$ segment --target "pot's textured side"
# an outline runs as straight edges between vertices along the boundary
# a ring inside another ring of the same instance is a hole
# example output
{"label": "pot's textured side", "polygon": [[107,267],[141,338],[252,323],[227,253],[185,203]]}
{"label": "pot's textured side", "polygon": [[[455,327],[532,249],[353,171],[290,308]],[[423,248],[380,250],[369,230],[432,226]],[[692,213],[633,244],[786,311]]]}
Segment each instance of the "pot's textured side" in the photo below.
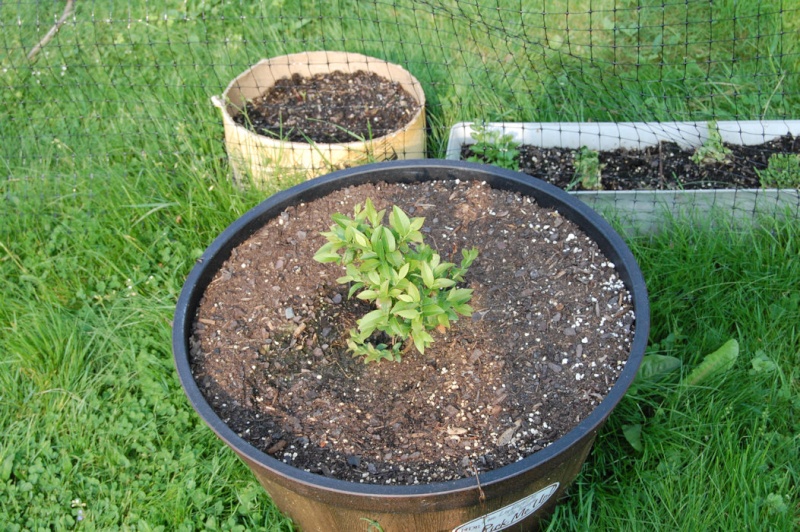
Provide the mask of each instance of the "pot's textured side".
{"label": "pot's textured side", "polygon": [[[337,172],[304,183],[270,197],[233,223],[210,245],[188,277],[179,299],[173,324],[173,349],[179,377],[192,405],[204,420],[248,465],[282,511],[306,531],[373,530],[371,523],[378,523],[383,531],[445,531],[471,532],[481,530],[532,529],[552,508],[578,474],[600,428],[633,381],[644,354],[649,330],[649,306],[643,278],[635,259],[621,238],[597,213],[560,189],[525,175],[490,166],[438,160],[377,163]],[[578,225],[616,266],[617,272],[631,294],[636,325],[628,361],[617,381],[597,408],[571,431],[544,449],[515,463],[474,477],[427,485],[391,486],[354,483],[312,474],[289,466],[252,447],[227,427],[206,402],[192,376],[190,364],[189,341],[198,304],[206,288],[233,248],[245,240],[268,220],[277,216],[289,206],[319,198],[334,190],[370,182],[412,182],[453,179],[486,181],[492,187],[516,191],[534,198],[541,206],[554,209]]]}
{"label": "pot's textured side", "polygon": [[[224,126],[226,147],[237,182],[245,183],[251,180],[257,185],[267,183],[276,172],[305,175],[308,179],[335,170],[370,162],[396,159],[419,159],[425,157],[425,97],[421,86],[414,76],[398,65],[359,54],[343,52],[321,51],[299,53],[262,60],[234,79],[220,97],[212,97],[212,103],[220,109]],[[320,143],[288,142],[257,134],[236,123],[233,118],[246,103],[262,94],[282,78],[298,74],[306,77],[335,71],[349,73],[360,71],[371,72],[398,83],[420,103],[420,108],[402,128],[373,139],[336,144]]]}
{"label": "pot's textured side", "polygon": [[[439,531],[461,530],[468,531],[499,530],[512,526],[520,530],[535,530],[540,520],[547,515],[564,495],[571,482],[576,478],[591,449],[597,432],[592,432],[556,457],[524,472],[511,480],[481,486],[473,478],[472,487],[457,491],[411,495],[374,495],[366,497],[344,492],[329,491],[321,495],[318,487],[305,484],[290,477],[276,476],[273,471],[244,455],[238,454],[248,465],[280,510],[291,517],[303,531],[344,531],[359,530],[370,531],[369,522],[378,523],[384,532]],[[518,501],[538,492],[544,492],[540,497],[526,504],[515,505]]]}

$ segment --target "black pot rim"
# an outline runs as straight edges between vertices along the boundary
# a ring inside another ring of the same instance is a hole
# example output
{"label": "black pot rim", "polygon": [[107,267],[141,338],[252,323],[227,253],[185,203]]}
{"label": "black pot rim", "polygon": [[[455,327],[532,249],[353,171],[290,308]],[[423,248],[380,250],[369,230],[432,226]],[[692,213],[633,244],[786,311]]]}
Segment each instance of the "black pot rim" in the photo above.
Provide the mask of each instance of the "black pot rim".
{"label": "black pot rim", "polygon": [[565,452],[588,433],[599,429],[632,383],[644,355],[650,325],[649,304],[643,275],[631,251],[617,232],[596,212],[558,187],[524,174],[489,165],[437,159],[424,159],[375,163],[338,171],[307,181],[269,197],[247,212],[230,225],[210,244],[188,275],[178,300],[173,322],[172,341],[173,353],[180,382],[192,406],[217,435],[242,456],[293,482],[345,494],[379,497],[421,497],[474,489],[476,484],[474,477],[419,485],[392,485],[364,484],[317,475],[286,464],[249,444],[225,424],[206,401],[192,375],[189,360],[189,340],[198,304],[208,283],[233,248],[245,240],[267,221],[292,205],[310,201],[345,186],[377,181],[416,182],[421,178],[433,179],[431,173],[454,177],[484,180],[493,186],[519,191],[534,198],[545,207],[556,207],[561,214],[579,225],[583,231],[598,242],[608,258],[614,262],[618,273],[632,296],[636,325],[628,359],[619,377],[607,395],[591,413],[569,432],[545,448],[516,462],[479,475],[480,486],[486,486],[513,478]]}

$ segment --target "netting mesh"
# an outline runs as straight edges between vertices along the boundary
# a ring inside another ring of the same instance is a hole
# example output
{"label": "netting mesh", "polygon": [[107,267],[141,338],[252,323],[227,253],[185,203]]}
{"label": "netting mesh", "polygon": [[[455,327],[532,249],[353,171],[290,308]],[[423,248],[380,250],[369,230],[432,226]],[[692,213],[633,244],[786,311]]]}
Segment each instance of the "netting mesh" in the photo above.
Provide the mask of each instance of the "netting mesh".
{"label": "netting mesh", "polygon": [[[13,212],[17,201],[68,194],[77,185],[92,190],[97,180],[130,179],[138,173],[197,171],[224,177],[233,174],[226,155],[236,152],[226,145],[220,112],[209,100],[259,60],[310,51],[346,51],[393,63],[409,73],[425,95],[425,147],[428,158],[461,157],[457,149],[447,146],[452,126],[461,123],[497,123],[500,131],[543,131],[547,142],[555,142],[576,123],[640,123],[632,129],[586,130],[578,145],[595,144],[612,150],[628,134],[648,136],[663,123],[693,122],[692,128],[668,127],[677,143],[696,148],[708,140],[709,123],[730,140],[737,138],[749,144],[800,131],[796,118],[800,104],[800,8],[794,0],[727,1],[575,0],[510,1],[406,0],[125,2],[67,1],[0,2],[0,84],[1,88],[0,155],[5,172],[3,212]],[[796,217],[799,209],[797,186],[789,184],[767,200],[771,210],[788,208]],[[387,150],[367,149],[367,158],[405,157],[405,143]],[[751,217],[758,212],[757,202],[736,200],[730,201]],[[330,152],[323,152],[326,170],[363,161],[335,163]],[[270,165],[277,155],[258,153],[253,156]],[[244,103],[225,100],[234,116]],[[304,163],[293,161],[281,169],[297,170]],[[652,193],[636,201],[656,205]],[[755,186],[757,198],[764,198],[763,186]],[[310,72],[326,59],[314,59]]]}

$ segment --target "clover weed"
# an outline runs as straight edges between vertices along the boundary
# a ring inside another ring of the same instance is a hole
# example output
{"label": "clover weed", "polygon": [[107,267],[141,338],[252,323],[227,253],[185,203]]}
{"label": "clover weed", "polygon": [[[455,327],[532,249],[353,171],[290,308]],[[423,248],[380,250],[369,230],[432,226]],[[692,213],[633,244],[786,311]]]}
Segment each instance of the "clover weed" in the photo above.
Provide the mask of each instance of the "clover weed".
{"label": "clover weed", "polygon": [[[424,242],[421,231],[424,221],[422,217],[411,218],[399,207],[393,205],[388,226],[382,224],[386,210],[377,211],[368,198],[364,205],[356,205],[353,219],[338,213],[331,216],[334,222],[329,231],[321,233],[328,241],[315,253],[314,260],[323,263],[337,263],[346,267],[346,274],[336,280],[340,284],[352,283],[348,295],[374,304],[375,308],[357,321],[358,328],[350,331],[348,347],[354,356],[364,356],[366,362],[385,360],[401,361],[401,354],[413,344],[421,354],[434,340],[428,331],[446,328],[461,315],[470,316],[473,310],[468,303],[472,294],[472,289],[456,287],[478,255],[478,249],[462,250],[461,266],[448,262],[442,262],[440,255]],[[388,343],[373,343],[373,335],[376,331],[389,336]]]}

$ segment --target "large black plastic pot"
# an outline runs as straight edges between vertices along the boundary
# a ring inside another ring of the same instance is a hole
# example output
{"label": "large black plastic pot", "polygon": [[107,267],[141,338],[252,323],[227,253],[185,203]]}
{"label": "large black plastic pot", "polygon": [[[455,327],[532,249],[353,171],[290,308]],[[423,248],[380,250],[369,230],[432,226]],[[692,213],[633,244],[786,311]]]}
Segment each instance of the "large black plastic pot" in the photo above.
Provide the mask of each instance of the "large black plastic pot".
{"label": "large black plastic pot", "polygon": [[[418,160],[380,163],[339,171],[304,183],[270,197],[234,222],[209,246],[189,275],[178,301],[173,328],[173,349],[179,377],[191,404],[213,431],[233,449],[250,468],[281,510],[306,531],[367,530],[371,522],[377,522],[385,532],[422,530],[493,531],[512,527],[526,529],[535,528],[540,518],[551,509],[577,475],[590,450],[598,431],[631,384],[643,358],[649,329],[649,306],[643,277],[634,257],[619,235],[593,210],[556,187],[522,174],[490,166],[455,161]],[[206,288],[233,248],[289,206],[313,200],[340,188],[371,182],[412,182],[453,179],[486,181],[492,187],[511,190],[533,197],[542,206],[554,209],[579,226],[616,266],[619,275],[632,296],[636,325],[629,359],[615,385],[594,411],[567,434],[544,449],[516,463],[470,478],[425,485],[401,486],[368,485],[328,478],[291,467],[251,446],[231,430],[210,407],[199,390],[190,370],[189,343],[197,308]]]}

